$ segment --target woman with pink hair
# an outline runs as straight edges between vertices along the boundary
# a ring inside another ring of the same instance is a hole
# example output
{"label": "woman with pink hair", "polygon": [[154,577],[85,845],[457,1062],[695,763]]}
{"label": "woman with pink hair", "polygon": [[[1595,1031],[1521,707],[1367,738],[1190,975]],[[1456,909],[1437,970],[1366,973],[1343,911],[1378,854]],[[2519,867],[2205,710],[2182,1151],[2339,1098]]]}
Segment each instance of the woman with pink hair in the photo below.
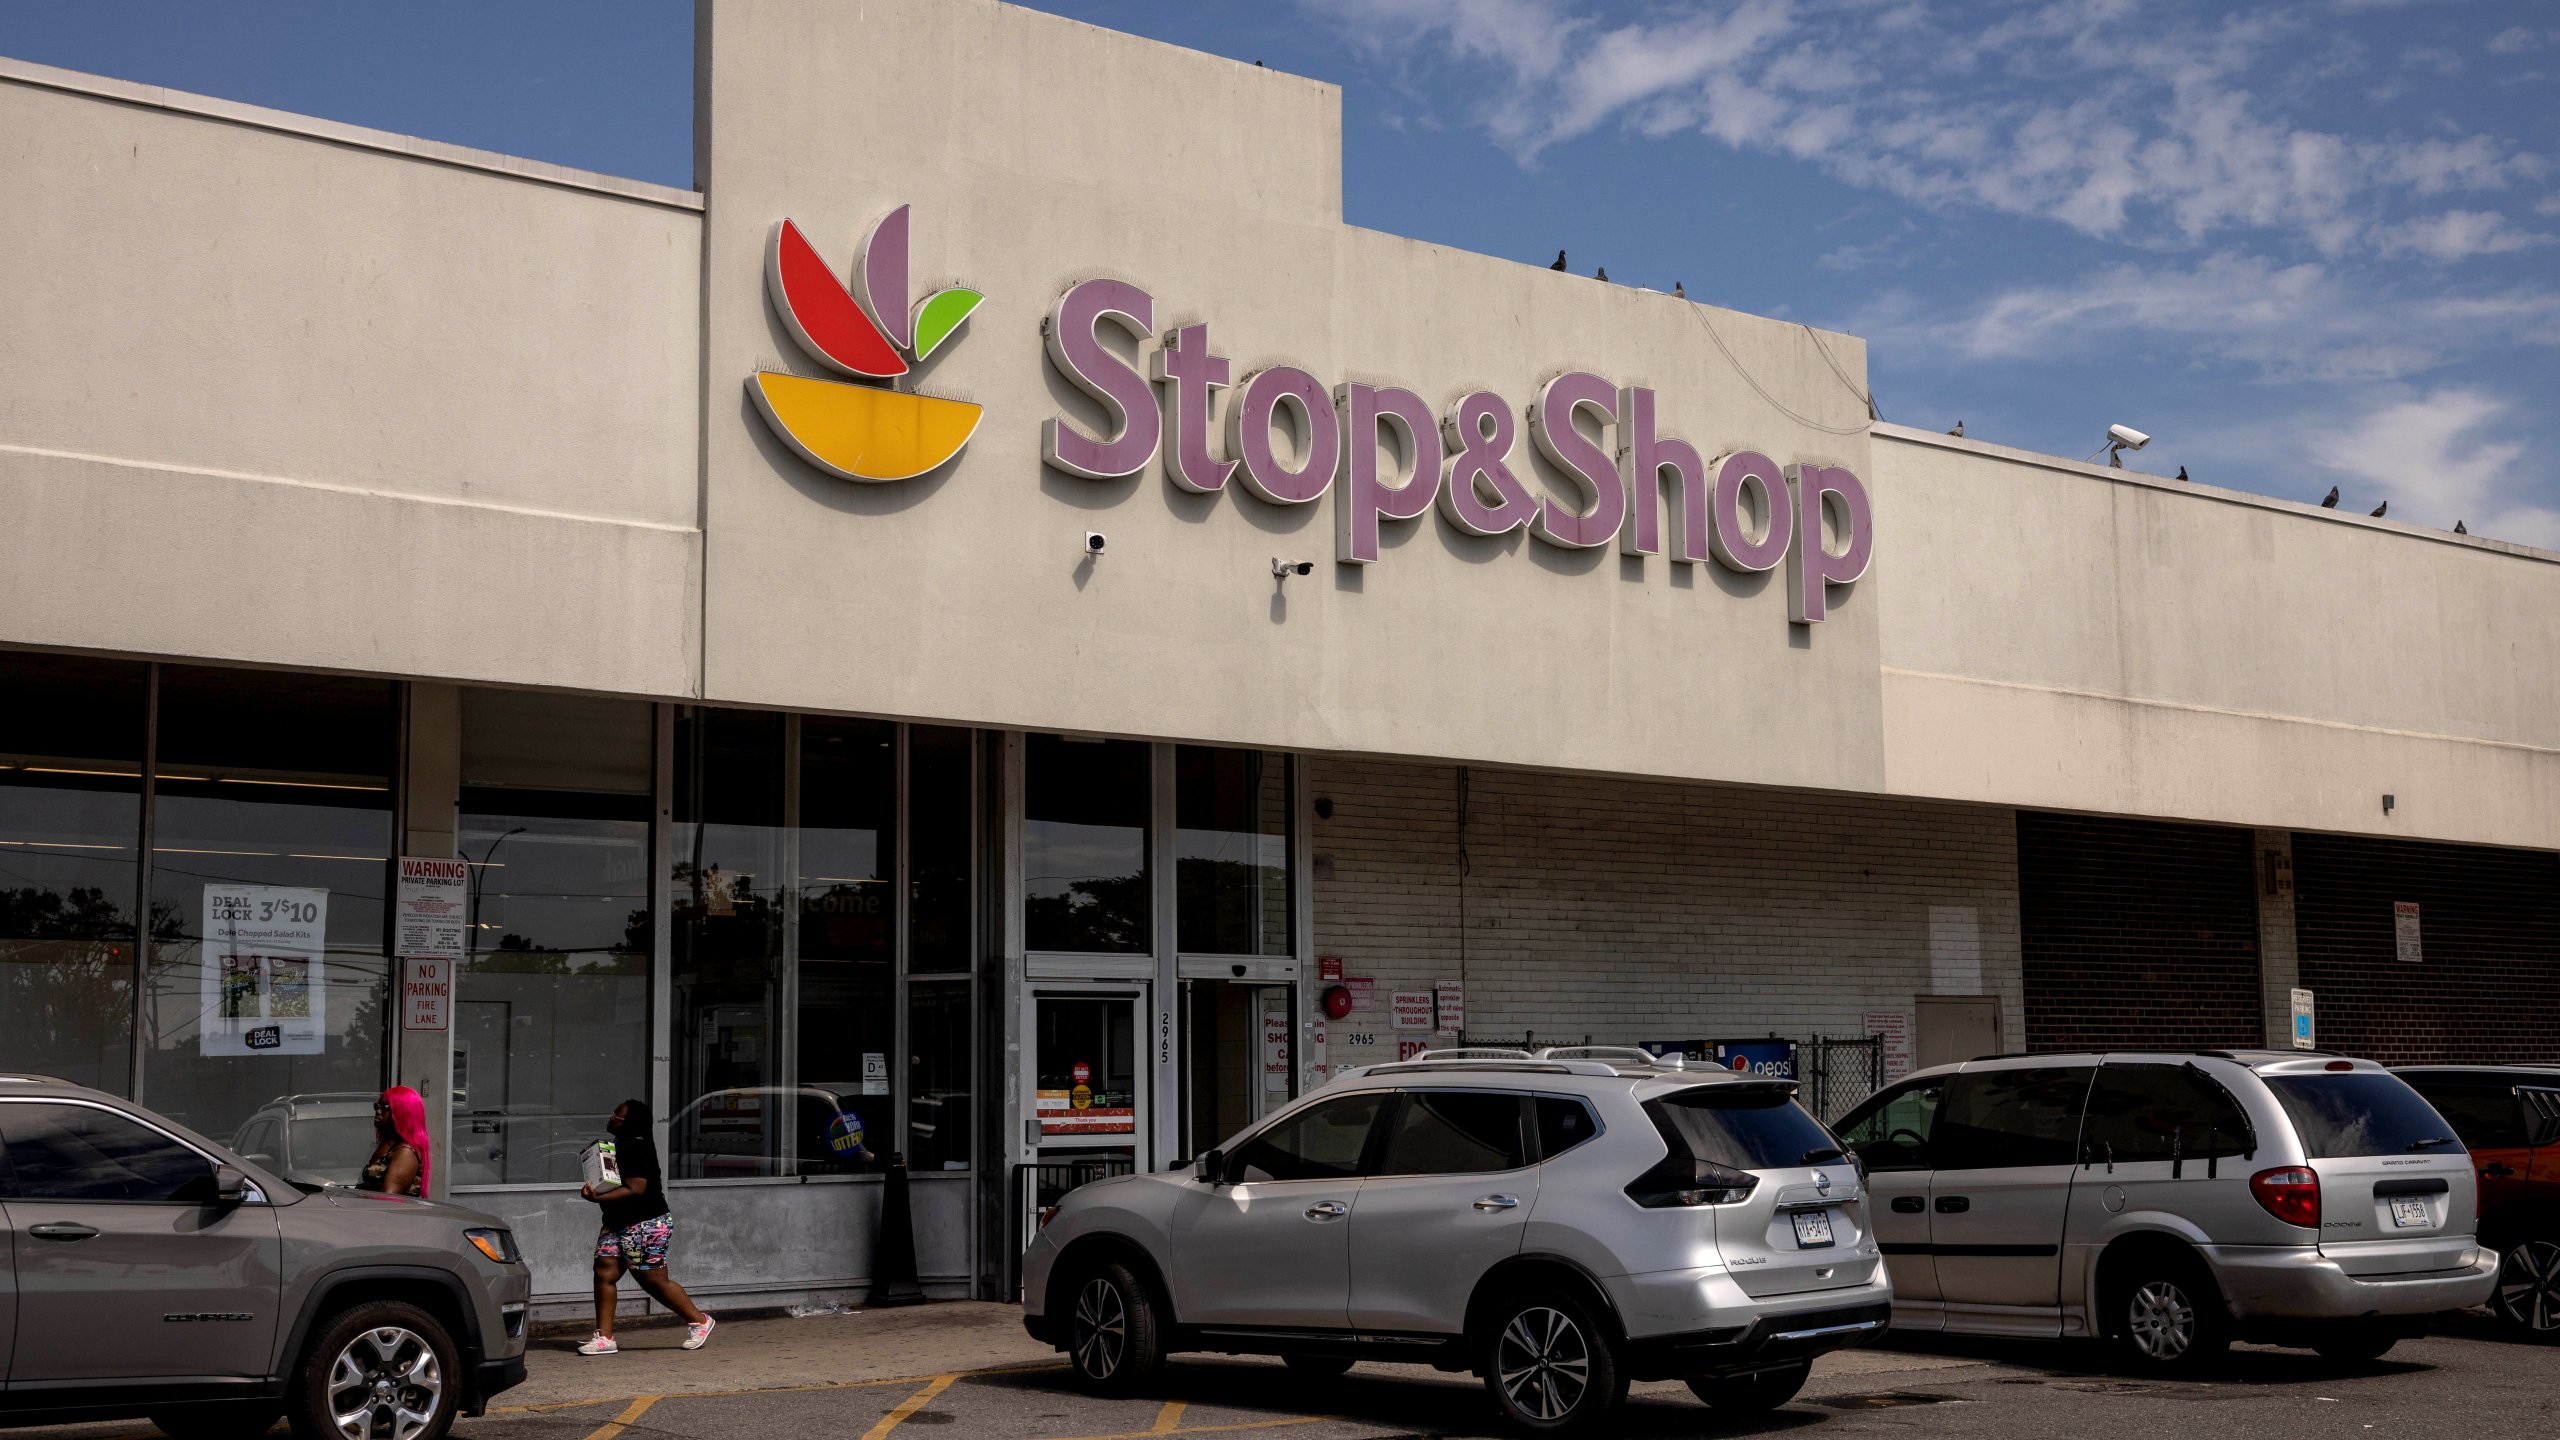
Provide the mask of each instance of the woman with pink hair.
{"label": "woman with pink hair", "polygon": [[403,1085],[386,1089],[374,1104],[373,1115],[378,1142],[356,1188],[379,1193],[423,1196],[427,1184],[429,1142],[423,1097],[414,1089]]}

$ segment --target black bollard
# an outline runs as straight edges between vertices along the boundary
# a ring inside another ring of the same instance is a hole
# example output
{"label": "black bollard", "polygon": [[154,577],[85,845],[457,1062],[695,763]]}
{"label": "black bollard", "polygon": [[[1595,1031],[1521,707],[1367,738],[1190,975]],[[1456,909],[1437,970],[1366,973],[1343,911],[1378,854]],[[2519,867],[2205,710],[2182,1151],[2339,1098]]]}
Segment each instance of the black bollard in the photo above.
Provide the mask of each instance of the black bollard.
{"label": "black bollard", "polygon": [[892,1152],[886,1172],[881,1204],[880,1228],[875,1248],[873,1274],[866,1305],[873,1308],[922,1304],[926,1298],[920,1286],[913,1229],[908,1166],[902,1153]]}

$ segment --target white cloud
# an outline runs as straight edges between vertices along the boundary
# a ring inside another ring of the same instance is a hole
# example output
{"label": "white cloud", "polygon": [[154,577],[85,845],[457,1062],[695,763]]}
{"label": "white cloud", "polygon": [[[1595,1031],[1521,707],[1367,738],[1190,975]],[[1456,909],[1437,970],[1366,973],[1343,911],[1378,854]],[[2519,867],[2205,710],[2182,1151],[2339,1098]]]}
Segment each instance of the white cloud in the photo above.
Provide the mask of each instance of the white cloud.
{"label": "white cloud", "polygon": [[2501,32],[2490,40],[2486,47],[2490,53],[2505,55],[2523,54],[2538,50],[2555,38],[2560,38],[2560,31],[2541,31],[2518,25]]}
{"label": "white cloud", "polygon": [[[2453,254],[2458,234],[2433,251],[2396,226],[2411,199],[2495,193],[2549,173],[2543,159],[2488,134],[2392,134],[2399,110],[2352,134],[2292,119],[2287,106],[2335,96],[2335,84],[2305,81],[2308,61],[2326,75],[2361,66],[2360,49],[2317,12],[2297,6],[2223,17],[2200,5],[2181,15],[2131,0],[2046,0],[2008,8],[1988,23],[1902,0],[1664,0],[1630,22],[1592,0],[1301,0],[1341,22],[1356,43],[1400,59],[1449,53],[1497,72],[1469,80],[1477,122],[1525,162],[1614,123],[1648,138],[1695,132],[1732,147],[1808,160],[1843,180],[1937,209],[1978,208],[2054,221],[2095,238],[2192,245],[2235,232],[2271,232],[2332,256],[2361,252]],[[2454,51],[2419,46],[2403,53],[2407,67],[2447,74],[2463,63]],[[2481,241],[2465,254],[2498,253],[2513,241]]]}
{"label": "white cloud", "polygon": [[2456,261],[2480,255],[2505,253],[2549,243],[2552,237],[2518,229],[2499,213],[2491,211],[2455,210],[2386,227],[2377,233],[2377,247],[2386,255],[2418,253],[2439,261]]}
{"label": "white cloud", "polygon": [[2520,440],[2490,437],[2513,408],[2506,401],[2476,388],[2446,387],[2378,406],[2360,414],[2304,427],[2307,452],[2327,468],[2366,483],[2358,490],[2389,500],[2394,517],[2449,528],[2459,519],[2473,534],[2560,549],[2560,513],[2523,498],[2528,479],[2519,463],[2528,450]]}

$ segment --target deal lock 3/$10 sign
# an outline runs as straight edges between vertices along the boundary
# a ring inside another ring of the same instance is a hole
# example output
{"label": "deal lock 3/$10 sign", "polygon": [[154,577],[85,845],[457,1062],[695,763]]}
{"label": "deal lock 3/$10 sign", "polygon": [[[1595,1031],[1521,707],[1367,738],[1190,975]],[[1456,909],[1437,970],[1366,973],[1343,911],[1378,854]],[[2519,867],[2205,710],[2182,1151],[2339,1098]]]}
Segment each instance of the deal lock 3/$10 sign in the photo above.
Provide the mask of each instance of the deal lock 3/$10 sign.
{"label": "deal lock 3/$10 sign", "polygon": [[[1233,362],[1213,352],[1206,322],[1166,332],[1143,375],[1102,342],[1098,326],[1117,326],[1142,346],[1154,338],[1154,297],[1130,282],[1095,278],[1067,288],[1041,324],[1050,364],[1102,407],[1110,433],[1090,436],[1062,417],[1043,422],[1042,457],[1052,469],[1096,481],[1134,476],[1159,459],[1171,483],[1194,493],[1222,493],[1232,481],[1264,503],[1300,506],[1334,494],[1337,562],[1363,565],[1379,559],[1381,528],[1437,510],[1448,525],[1473,537],[1525,530],[1550,545],[1717,564],[1746,576],[1786,566],[1790,620],[1808,625],[1826,618],[1830,587],[1861,579],[1873,555],[1873,515],[1864,483],[1844,465],[1779,461],[1758,449],[1732,448],[1710,462],[1693,444],[1658,433],[1656,391],[1570,370],[1549,377],[1524,413],[1531,443],[1577,494],[1572,501],[1532,494],[1517,465],[1518,419],[1498,393],[1475,390],[1437,412],[1414,390],[1352,382],[1327,388],[1302,367],[1270,365],[1235,383]],[[777,223],[766,250],[769,298],[802,350],[849,381],[759,369],[748,389],[773,430],[811,465],[840,478],[878,483],[922,476],[960,455],[984,419],[981,405],[896,389],[896,383],[951,339],[985,296],[966,285],[943,288],[908,305],[910,208],[901,205],[874,225],[859,244],[849,282],[839,281],[792,221]],[[1232,388],[1221,427],[1213,423],[1215,392]],[[1284,418],[1296,442],[1284,456],[1273,432]],[[1614,440],[1614,457],[1579,422]],[[1212,431],[1222,429],[1224,456],[1212,452]]]}

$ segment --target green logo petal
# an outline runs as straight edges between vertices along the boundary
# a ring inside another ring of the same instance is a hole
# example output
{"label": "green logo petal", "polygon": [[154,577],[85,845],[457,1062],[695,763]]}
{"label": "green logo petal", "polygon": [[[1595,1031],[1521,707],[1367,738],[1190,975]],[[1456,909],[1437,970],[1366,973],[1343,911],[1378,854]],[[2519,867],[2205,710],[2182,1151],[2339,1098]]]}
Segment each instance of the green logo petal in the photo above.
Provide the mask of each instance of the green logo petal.
{"label": "green logo petal", "polygon": [[913,329],[913,354],[918,363],[931,355],[985,298],[982,293],[967,288],[956,287],[939,291],[916,305]]}

